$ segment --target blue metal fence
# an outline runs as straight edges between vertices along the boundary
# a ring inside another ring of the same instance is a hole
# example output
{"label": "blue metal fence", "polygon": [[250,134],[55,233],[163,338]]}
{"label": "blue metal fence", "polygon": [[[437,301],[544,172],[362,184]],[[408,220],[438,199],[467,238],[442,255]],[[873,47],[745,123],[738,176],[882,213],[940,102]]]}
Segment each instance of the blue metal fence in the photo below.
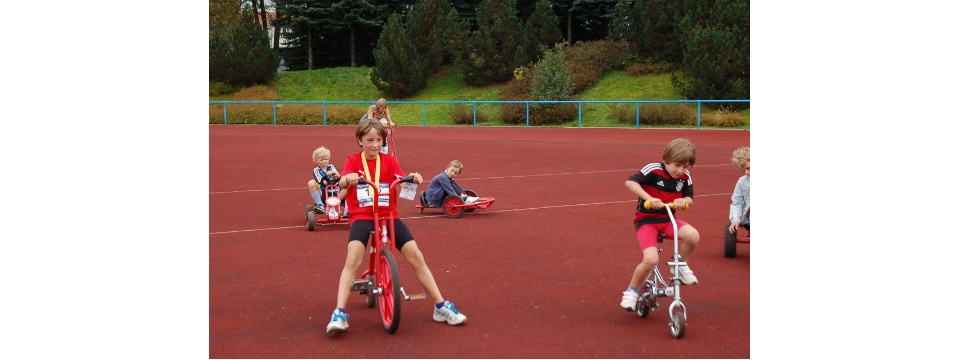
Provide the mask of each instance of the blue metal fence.
{"label": "blue metal fence", "polygon": [[[636,128],[640,128],[640,104],[661,103],[697,103],[697,129],[701,128],[701,104],[706,103],[749,103],[750,100],[737,100],[576,100],[554,101],[536,101],[532,100],[522,101],[390,101],[391,106],[395,104],[401,105],[423,104],[423,126],[427,126],[427,105],[449,105],[453,104],[472,105],[473,109],[473,126],[477,126],[477,104],[525,104],[526,112],[526,126],[530,126],[530,104],[578,104],[578,127],[582,127],[582,110],[584,104],[609,103],[618,103],[635,104],[636,108]],[[209,101],[209,105],[223,105],[223,124],[227,126],[227,105],[273,105],[273,125],[277,125],[277,105],[297,104],[308,105],[322,105],[324,114],[323,125],[327,125],[327,105],[343,105],[356,104],[371,105],[372,101]]]}

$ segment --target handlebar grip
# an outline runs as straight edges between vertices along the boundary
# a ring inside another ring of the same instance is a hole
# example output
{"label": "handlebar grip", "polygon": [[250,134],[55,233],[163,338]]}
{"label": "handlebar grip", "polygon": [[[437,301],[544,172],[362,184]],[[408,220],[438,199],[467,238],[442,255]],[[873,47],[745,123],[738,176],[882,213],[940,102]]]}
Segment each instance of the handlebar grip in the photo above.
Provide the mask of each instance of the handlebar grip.
{"label": "handlebar grip", "polygon": [[[649,200],[645,200],[643,205],[645,209],[650,209],[652,205],[650,201]],[[664,205],[671,208],[674,208],[674,204],[672,203],[665,203]],[[685,210],[690,206],[688,205],[686,205],[681,209]]]}
{"label": "handlebar grip", "polygon": [[361,185],[366,185],[366,179],[364,178],[358,178],[358,183],[356,184]]}
{"label": "handlebar grip", "polygon": [[414,178],[414,176],[410,175],[401,178],[401,182],[405,182],[408,183],[413,182]]}

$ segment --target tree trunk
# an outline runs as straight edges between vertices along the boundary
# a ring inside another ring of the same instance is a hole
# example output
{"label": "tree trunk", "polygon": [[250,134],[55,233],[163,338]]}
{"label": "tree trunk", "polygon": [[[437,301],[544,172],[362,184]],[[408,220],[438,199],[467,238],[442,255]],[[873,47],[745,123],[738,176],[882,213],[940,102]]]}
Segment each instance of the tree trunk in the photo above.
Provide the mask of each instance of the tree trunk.
{"label": "tree trunk", "polygon": [[308,70],[313,70],[313,57],[312,38],[312,29],[308,27]]}
{"label": "tree trunk", "polygon": [[260,22],[260,19],[258,11],[258,5],[256,0],[250,0],[253,16],[254,14],[254,21],[256,22]]}
{"label": "tree trunk", "polygon": [[276,53],[279,54],[280,50],[279,46],[279,42],[281,29],[277,26],[276,27],[276,22],[274,22],[273,47]]}
{"label": "tree trunk", "polygon": [[351,63],[351,67],[355,67],[356,66],[355,59],[355,33],[353,25],[351,23],[350,28],[350,41]]}
{"label": "tree trunk", "polygon": [[568,45],[572,45],[573,44],[572,39],[572,12],[568,12],[567,19],[567,41]]}
{"label": "tree trunk", "polygon": [[260,13],[262,24],[264,31],[268,31],[267,14],[266,16],[267,10],[267,9],[265,5],[264,0],[259,0],[261,12]]}

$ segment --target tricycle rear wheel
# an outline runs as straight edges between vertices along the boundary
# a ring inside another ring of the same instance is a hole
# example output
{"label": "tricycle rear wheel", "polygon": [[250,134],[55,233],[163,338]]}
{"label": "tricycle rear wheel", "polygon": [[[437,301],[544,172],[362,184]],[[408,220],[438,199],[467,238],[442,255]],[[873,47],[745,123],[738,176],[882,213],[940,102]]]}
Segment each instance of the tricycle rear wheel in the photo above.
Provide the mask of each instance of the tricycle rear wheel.
{"label": "tricycle rear wheel", "polygon": [[453,218],[457,218],[461,216],[464,212],[463,201],[459,196],[454,195],[450,195],[443,199],[442,207],[444,212],[448,217]]}

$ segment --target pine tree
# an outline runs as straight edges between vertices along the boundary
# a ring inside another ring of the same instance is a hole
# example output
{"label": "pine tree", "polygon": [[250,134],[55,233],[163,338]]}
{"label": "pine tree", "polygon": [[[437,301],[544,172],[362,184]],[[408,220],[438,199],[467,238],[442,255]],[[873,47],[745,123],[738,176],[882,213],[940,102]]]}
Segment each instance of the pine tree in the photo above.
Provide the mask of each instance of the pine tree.
{"label": "pine tree", "polygon": [[513,75],[513,70],[524,63],[525,53],[522,46],[522,23],[517,15],[516,0],[483,0],[477,12],[478,24],[478,29],[471,34],[468,44],[470,52],[461,54],[457,62],[458,67],[464,75],[464,79],[467,84],[478,86],[494,83],[500,83],[508,81]]}
{"label": "pine tree", "polygon": [[263,30],[250,8],[246,7],[242,9],[236,7],[233,11],[241,13],[239,17],[226,15],[216,18],[211,14],[212,20],[210,24],[209,43],[209,80],[222,82],[237,86],[245,86],[266,83],[274,78],[279,61],[277,55],[270,47],[270,40],[267,32]]}
{"label": "pine tree", "polygon": [[[694,6],[706,5],[707,1],[689,1],[687,10],[693,11],[686,14],[681,23],[691,26],[684,42],[682,67],[684,76],[672,75],[673,85],[680,89],[683,96],[695,99],[749,99],[749,0],[717,0],[710,6]],[[734,108],[740,107],[737,103]]]}
{"label": "pine tree", "polygon": [[545,50],[553,48],[556,44],[562,41],[562,35],[559,29],[559,19],[553,12],[549,0],[539,0],[536,4],[533,12],[525,23],[524,30],[526,37],[524,46],[526,49],[526,60],[529,62],[535,62],[542,57]]}
{"label": "pine tree", "polygon": [[456,32],[456,18],[452,19],[448,16],[455,9],[445,0],[418,0],[410,11],[406,20],[406,25],[417,52],[422,57],[430,72],[435,72],[442,66],[447,56],[451,54],[448,38]]}
{"label": "pine tree", "polygon": [[356,55],[357,31],[378,26],[381,22],[378,9],[371,1],[363,0],[340,0],[332,5],[325,14],[322,24],[334,27],[346,28],[349,32],[350,56],[350,67],[356,67]]}
{"label": "pine tree", "polygon": [[371,80],[378,89],[389,96],[404,97],[414,94],[426,85],[427,66],[416,53],[416,49],[402,23],[399,15],[393,12],[388,19],[374,50],[374,55],[377,65],[371,70]]}

